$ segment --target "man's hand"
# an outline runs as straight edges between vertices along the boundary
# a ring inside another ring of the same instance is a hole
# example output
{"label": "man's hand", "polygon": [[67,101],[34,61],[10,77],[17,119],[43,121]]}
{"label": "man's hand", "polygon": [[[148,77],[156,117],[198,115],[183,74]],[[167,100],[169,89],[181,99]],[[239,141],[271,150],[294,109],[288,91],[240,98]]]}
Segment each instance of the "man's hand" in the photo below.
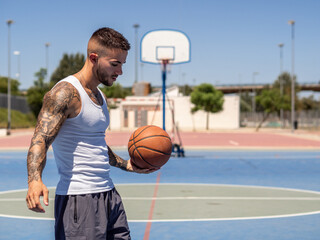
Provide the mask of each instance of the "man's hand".
{"label": "man's hand", "polygon": [[143,174],[147,174],[151,173],[160,169],[161,168],[144,169],[140,168],[133,164],[131,159],[127,160],[122,159],[122,158],[113,152],[109,146],[108,147],[109,162],[111,166],[117,167],[121,169],[126,171],[139,173]]}
{"label": "man's hand", "polygon": [[47,188],[40,179],[39,181],[33,180],[35,181],[30,182],[28,192],[26,198],[27,205],[29,209],[36,212],[40,212],[44,213],[45,211],[43,207],[40,202],[40,196],[43,196],[43,202],[47,207],[49,204],[49,196],[48,198],[49,192]]}
{"label": "man's hand", "polygon": [[132,160],[130,159],[129,158],[127,167],[128,171],[132,171],[138,173],[144,174],[148,174],[156,171],[160,169],[160,168],[145,169],[139,168],[134,164],[132,164]]}

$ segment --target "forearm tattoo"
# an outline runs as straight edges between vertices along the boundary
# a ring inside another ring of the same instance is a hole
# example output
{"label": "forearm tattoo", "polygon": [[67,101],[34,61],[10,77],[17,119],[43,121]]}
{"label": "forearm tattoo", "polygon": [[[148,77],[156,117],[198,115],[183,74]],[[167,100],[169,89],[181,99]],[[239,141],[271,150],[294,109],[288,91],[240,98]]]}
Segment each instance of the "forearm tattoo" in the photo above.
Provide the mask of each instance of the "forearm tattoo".
{"label": "forearm tattoo", "polygon": [[62,82],[44,96],[43,105],[38,117],[37,123],[33,137],[31,141],[30,147],[28,153],[27,159],[28,179],[28,183],[35,180],[40,180],[42,173],[46,163],[46,154],[48,149],[54,140],[58,133],[58,132],[66,118],[68,117],[67,112],[68,108],[73,100],[80,100],[78,92],[71,86],[67,83]]}
{"label": "forearm tattoo", "polygon": [[123,159],[112,151],[109,147],[108,145],[108,148],[109,162],[111,166],[117,167],[125,171],[131,171],[128,168],[128,161]]}

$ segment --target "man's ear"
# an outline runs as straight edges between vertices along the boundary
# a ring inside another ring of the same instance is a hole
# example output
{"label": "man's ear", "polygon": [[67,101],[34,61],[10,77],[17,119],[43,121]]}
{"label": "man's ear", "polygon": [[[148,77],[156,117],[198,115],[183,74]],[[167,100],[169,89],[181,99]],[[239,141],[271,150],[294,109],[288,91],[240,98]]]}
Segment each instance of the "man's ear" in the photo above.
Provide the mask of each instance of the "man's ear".
{"label": "man's ear", "polygon": [[89,58],[93,65],[94,64],[98,61],[98,54],[94,53],[90,53],[89,56]]}

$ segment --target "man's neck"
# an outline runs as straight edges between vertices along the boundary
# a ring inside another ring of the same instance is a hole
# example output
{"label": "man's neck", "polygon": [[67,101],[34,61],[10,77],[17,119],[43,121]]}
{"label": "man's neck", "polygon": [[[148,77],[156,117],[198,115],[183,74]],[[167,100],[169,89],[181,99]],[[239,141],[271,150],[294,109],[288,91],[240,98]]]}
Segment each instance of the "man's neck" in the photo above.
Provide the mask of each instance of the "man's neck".
{"label": "man's neck", "polygon": [[80,82],[83,87],[88,89],[92,91],[92,92],[96,92],[97,90],[98,85],[96,84],[94,83],[96,82],[89,80],[92,78],[86,74],[82,71],[79,71],[77,74],[77,76]]}

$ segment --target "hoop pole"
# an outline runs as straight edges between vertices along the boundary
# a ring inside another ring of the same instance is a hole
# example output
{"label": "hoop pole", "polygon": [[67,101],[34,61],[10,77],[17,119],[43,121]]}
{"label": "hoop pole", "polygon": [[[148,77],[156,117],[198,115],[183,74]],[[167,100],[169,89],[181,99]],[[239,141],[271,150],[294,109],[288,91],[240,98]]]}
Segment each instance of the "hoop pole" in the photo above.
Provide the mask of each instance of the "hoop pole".
{"label": "hoop pole", "polygon": [[166,72],[167,74],[166,66],[168,62],[169,61],[163,60],[162,63],[163,68],[162,69],[162,87],[163,103],[163,130],[166,130],[165,125],[165,104],[166,88]]}

